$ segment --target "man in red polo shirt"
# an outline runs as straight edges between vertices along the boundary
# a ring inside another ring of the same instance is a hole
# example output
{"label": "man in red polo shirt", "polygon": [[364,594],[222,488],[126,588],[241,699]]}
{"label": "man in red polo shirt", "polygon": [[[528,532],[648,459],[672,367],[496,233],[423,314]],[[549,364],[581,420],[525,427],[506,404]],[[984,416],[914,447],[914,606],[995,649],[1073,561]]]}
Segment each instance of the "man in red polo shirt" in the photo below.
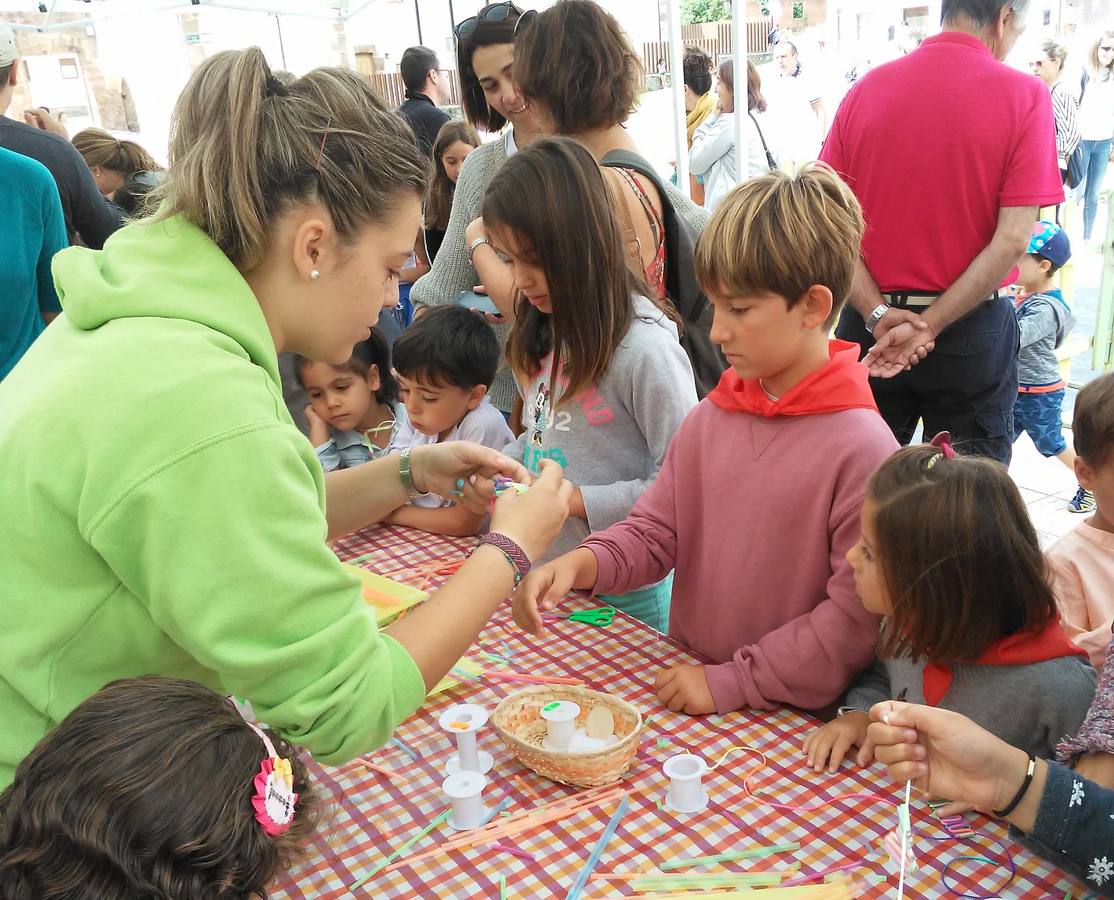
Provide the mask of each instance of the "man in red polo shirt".
{"label": "man in red polo shirt", "polygon": [[1001,64],[1021,33],[1029,0],[943,0],[942,31],[908,55],[871,71],[845,96],[820,157],[840,173],[862,203],[867,229],[850,301],[841,318],[836,335],[860,343],[871,366],[873,391],[881,412],[900,442],[909,443],[920,419],[928,436],[947,430],[963,449],[1009,463],[1013,445],[1012,408],[1017,395],[1018,328],[1011,302],[1002,289],[1012,282],[1040,206],[1063,202],[1051,101],[1040,80]]}

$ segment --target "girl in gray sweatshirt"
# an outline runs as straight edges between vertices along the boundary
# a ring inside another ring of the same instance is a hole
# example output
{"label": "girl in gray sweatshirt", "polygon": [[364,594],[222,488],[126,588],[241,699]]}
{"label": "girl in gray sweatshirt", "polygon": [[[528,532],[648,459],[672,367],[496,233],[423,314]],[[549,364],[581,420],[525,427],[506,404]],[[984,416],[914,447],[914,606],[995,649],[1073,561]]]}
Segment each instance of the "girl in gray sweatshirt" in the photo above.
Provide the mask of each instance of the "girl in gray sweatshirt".
{"label": "girl in gray sweatshirt", "polygon": [[[557,460],[576,487],[569,519],[546,559],[574,549],[587,535],[623,520],[648,484],[656,477],[672,437],[697,401],[693,372],[678,338],[677,316],[668,302],[655,303],[641,273],[628,267],[621,226],[612,215],[606,185],[592,154],[572,139],[556,138],[537,142],[508,160],[489,186],[482,212],[489,241],[513,269],[517,293],[515,318],[508,344],[508,358],[524,396],[523,433],[503,451],[535,472],[542,458]],[[601,598],[664,632],[667,628],[671,577],[620,597]]]}
{"label": "girl in gray sweatshirt", "polygon": [[868,484],[862,511],[862,537],[848,555],[863,606],[884,617],[877,661],[852,686],[836,719],[812,733],[804,744],[808,762],[816,771],[837,769],[845,754],[855,745],[860,766],[873,763],[873,750],[867,737],[868,711],[875,703],[897,698],[959,712],[1006,742],[1042,757],[1051,757],[1058,742],[1079,729],[1095,692],[1095,674],[1084,651],[1070,642],[1060,622],[1044,556],[1019,491],[1005,469],[991,460],[957,455],[944,434],[930,444],[904,448],[881,465]]}

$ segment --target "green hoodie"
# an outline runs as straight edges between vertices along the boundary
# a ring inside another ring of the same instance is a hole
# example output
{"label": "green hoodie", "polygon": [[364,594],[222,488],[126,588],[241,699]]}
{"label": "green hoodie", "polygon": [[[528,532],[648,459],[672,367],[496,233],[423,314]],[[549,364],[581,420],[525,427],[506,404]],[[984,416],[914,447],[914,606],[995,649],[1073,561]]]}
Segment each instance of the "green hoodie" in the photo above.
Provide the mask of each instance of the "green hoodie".
{"label": "green hoodie", "polygon": [[113,679],[151,674],[186,677],[251,700],[258,717],[327,763],[340,763],[385,743],[394,727],[421,704],[425,692],[421,672],[400,644],[379,632],[355,577],[345,572],[326,545],[324,476],[311,446],[293,425],[283,401],[274,344],[257,301],[238,271],[202,231],[181,219],[130,225],[115,234],[101,251],[73,248],[56,256],[53,271],[64,311],[0,386],[0,618],[0,789],[10,783],[17,762],[76,705]]}

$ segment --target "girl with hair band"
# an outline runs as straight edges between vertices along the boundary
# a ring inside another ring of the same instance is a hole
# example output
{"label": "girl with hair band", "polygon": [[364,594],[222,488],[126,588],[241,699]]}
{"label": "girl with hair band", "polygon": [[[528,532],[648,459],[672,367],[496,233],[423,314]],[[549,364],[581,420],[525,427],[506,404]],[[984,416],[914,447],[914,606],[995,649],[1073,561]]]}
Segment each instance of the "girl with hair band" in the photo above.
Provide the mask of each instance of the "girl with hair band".
{"label": "girl with hair band", "polygon": [[846,554],[863,607],[884,617],[876,662],[850,689],[836,719],[811,733],[803,749],[814,771],[836,771],[853,746],[860,766],[873,764],[873,746],[868,736],[871,706],[895,697],[963,713],[1002,739],[1044,758],[1052,755],[1061,736],[1077,732],[1094,695],[1095,675],[1084,652],[1069,641],[1058,614],[1046,560],[1020,494],[1004,467],[988,459],[956,455],[945,432],[929,444],[903,448],[886,461],[870,479],[861,513],[861,540]]}
{"label": "girl with hair band", "polygon": [[193,681],[150,676],[112,682],[80,704],[21,761],[11,785],[0,794],[0,895],[7,900],[108,900],[139,896],[153,900],[233,900],[267,897],[272,884],[301,859],[318,825],[322,807],[298,749],[276,733],[245,721],[231,701]]}
{"label": "girl with hair band", "polygon": [[[611,210],[601,171],[589,151],[569,138],[542,139],[507,162],[490,186],[482,209],[489,241],[508,261],[518,296],[507,355],[526,397],[522,435],[504,452],[535,472],[544,460],[560,462],[574,487],[569,518],[550,555],[574,549],[588,535],[624,519],[647,485],[656,477],[670,441],[696,400],[691,366],[680,343],[671,305],[655,298],[642,277],[627,266],[621,230]],[[672,577],[622,595],[601,598],[663,632],[667,630]]]}
{"label": "girl with hair band", "polygon": [[174,109],[168,180],[157,190],[158,213],[124,228],[100,252],[75,247],[55,256],[52,269],[65,310],[0,386],[0,457],[22,477],[0,482],[0,606],[6,622],[0,641],[0,788],[41,738],[104,683],[139,672],[186,678],[245,697],[274,730],[333,766],[382,745],[459,657],[563,525],[570,493],[557,466],[545,467],[529,492],[497,501],[490,533],[453,578],[419,608],[381,634],[356,576],[342,566],[325,543],[380,520],[421,492],[453,493],[480,511],[487,509],[494,477],[529,478],[521,464],[466,441],[418,448],[324,475],[310,444],[295,430],[282,397],[276,355],[283,350],[341,367],[367,337],[415,241],[429,170],[406,125],[355,72],[320,67],[286,85],[272,74],[258,47],[212,55],[195,70]]}

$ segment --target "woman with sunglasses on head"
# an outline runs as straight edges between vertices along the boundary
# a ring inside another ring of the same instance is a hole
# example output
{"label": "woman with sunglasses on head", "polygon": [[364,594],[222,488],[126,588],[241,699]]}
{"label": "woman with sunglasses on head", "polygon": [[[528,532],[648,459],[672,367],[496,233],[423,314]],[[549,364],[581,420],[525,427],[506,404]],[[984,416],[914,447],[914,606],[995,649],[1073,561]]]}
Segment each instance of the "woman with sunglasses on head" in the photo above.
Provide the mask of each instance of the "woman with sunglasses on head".
{"label": "woman with sunglasses on head", "polygon": [[[488,184],[507,158],[539,136],[538,126],[510,75],[515,57],[515,28],[523,12],[512,2],[500,2],[486,6],[454,27],[463,110],[467,120],[478,129],[492,134],[510,125],[501,138],[474,149],[461,167],[445,235],[430,272],[412,285],[411,300],[417,308],[454,303],[459,294],[481,283],[503,314],[510,314],[513,277],[491,249],[473,223],[478,217]],[[489,391],[490,400],[506,414],[511,411],[517,391],[508,367],[502,367]],[[500,325],[494,328],[504,350],[508,328]]]}
{"label": "woman with sunglasses on head", "polygon": [[1099,202],[1099,193],[1102,188],[1108,165],[1114,155],[1114,30],[1107,30],[1093,45],[1086,60],[1080,86],[1079,123],[1085,176],[1078,193],[1084,198],[1084,241],[1091,241]]}

